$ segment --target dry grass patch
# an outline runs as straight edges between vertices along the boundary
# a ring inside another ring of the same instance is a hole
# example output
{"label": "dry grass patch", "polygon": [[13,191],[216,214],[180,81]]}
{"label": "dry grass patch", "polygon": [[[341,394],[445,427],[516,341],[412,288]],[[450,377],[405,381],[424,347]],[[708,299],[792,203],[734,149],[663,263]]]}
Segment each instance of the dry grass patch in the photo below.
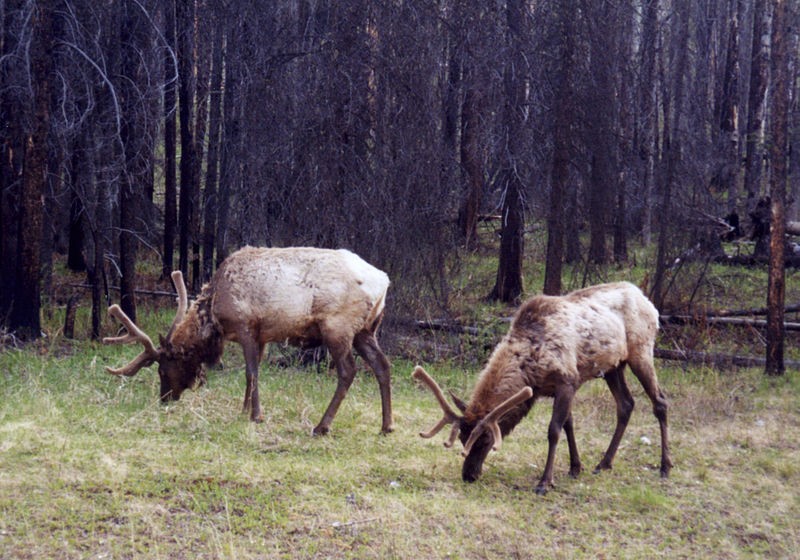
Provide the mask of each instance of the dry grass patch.
{"label": "dry grass patch", "polygon": [[[397,361],[394,366],[395,434],[380,436],[380,405],[376,381],[361,373],[338,414],[330,437],[314,438],[309,434],[332,394],[336,378],[310,369],[262,367],[261,389],[267,422],[255,425],[239,413],[244,382],[238,349],[228,349],[225,370],[210,372],[209,385],[166,407],[157,403],[158,379],[152,370],[124,382],[102,373],[102,366],[123,361],[122,350],[81,343],[57,355],[36,348],[0,354],[0,540],[1,558],[596,558],[791,557],[800,547],[800,393],[797,372],[773,381],[750,369],[724,375],[702,369],[683,370],[658,364],[661,382],[671,401],[670,422],[675,468],[667,481],[659,479],[658,425],[636,380],[628,378],[638,405],[611,472],[590,474],[609,442],[615,419],[613,399],[602,381],[588,384],[577,396],[574,413],[584,472],[576,481],[568,476],[566,443],[559,446],[555,476],[556,488],[543,498],[532,494],[546,458],[546,429],[552,402],[542,400],[486,464],[483,479],[472,485],[460,481],[461,456],[441,446],[443,436],[424,441],[416,434],[440,416],[435,402],[409,379],[412,364]],[[429,365],[443,384],[462,393],[471,387],[477,367],[467,371],[445,364]]]}

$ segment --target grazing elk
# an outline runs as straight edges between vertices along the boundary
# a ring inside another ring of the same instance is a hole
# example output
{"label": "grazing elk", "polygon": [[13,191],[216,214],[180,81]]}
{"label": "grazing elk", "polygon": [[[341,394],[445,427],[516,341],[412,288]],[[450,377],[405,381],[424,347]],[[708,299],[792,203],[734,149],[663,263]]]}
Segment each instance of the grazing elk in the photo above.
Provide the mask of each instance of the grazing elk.
{"label": "grazing elk", "polygon": [[128,364],[118,369],[106,368],[111,374],[133,376],[143,367],[158,361],[162,402],[178,399],[183,391],[204,380],[202,365],[219,362],[225,341],[236,341],[242,346],[246,365],[246,383],[244,411],[249,410],[253,421],[263,421],[258,392],[258,372],[265,345],[270,342],[287,342],[295,346],[310,347],[325,344],[337,368],[338,384],[331,402],[313,433],[319,435],[328,433],[332,421],[355,376],[354,348],[372,368],[379,384],[382,406],[382,433],[392,432],[390,364],[378,345],[375,335],[383,317],[386,294],[389,284],[387,275],[349,251],[308,248],[261,248],[245,247],[230,255],[221,265],[194,303],[189,308],[182,274],[173,271],[172,278],[178,292],[178,311],[166,338],[162,338],[159,349],[115,304],[109,308],[109,314],[117,318],[127,329],[127,335],[104,339],[105,343],[141,342],[145,350]]}
{"label": "grazing elk", "polygon": [[497,346],[479,377],[476,387],[468,405],[450,393],[461,415],[449,406],[436,382],[418,365],[412,376],[426,385],[434,394],[444,412],[443,419],[429,431],[419,434],[426,439],[432,437],[449,423],[453,428],[444,446],[451,447],[458,434],[464,447],[463,481],[473,482],[479,478],[484,461],[491,449],[499,449],[502,439],[527,415],[537,397],[554,397],[553,411],[548,431],[548,453],[544,472],[536,488],[537,494],[544,494],[552,484],[555,452],[562,428],[566,433],[570,455],[570,474],[574,477],[581,472],[581,463],[574,437],[571,408],[573,397],[583,383],[596,378],[604,378],[616,401],[617,425],[607,451],[595,470],[611,469],[614,457],[634,407],[634,401],[624,379],[625,364],[629,365],[651,400],[661,433],[661,477],[667,477],[672,466],[668,447],[667,402],[659,387],[653,360],[653,352],[658,323],[658,314],[655,308],[636,286],[625,281],[588,287],[563,296],[535,296],[523,304],[517,312],[508,333]]}

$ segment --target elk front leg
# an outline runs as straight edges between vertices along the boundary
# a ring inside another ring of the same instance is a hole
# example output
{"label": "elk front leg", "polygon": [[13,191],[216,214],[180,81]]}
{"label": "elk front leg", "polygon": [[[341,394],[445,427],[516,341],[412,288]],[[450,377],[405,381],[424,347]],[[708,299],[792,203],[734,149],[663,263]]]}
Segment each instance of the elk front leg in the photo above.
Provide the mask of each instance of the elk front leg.
{"label": "elk front leg", "polygon": [[554,401],[553,410],[548,430],[548,456],[543,474],[535,490],[537,494],[541,495],[545,494],[552,485],[553,477],[553,471],[556,448],[560,437],[560,433],[566,422],[571,415],[571,403],[575,390],[568,386],[564,386],[557,390]]}
{"label": "elk front leg", "polygon": [[246,367],[246,385],[243,406],[243,413],[250,411],[250,419],[254,422],[263,422],[264,418],[261,410],[258,389],[258,377],[260,360],[263,350],[263,345],[259,345],[251,340],[242,344]]}

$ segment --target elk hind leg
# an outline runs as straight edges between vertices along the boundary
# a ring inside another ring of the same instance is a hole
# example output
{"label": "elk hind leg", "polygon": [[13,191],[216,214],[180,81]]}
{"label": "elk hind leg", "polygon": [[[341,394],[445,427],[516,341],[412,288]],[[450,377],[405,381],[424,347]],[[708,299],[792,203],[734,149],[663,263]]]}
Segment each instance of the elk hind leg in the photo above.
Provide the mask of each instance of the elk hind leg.
{"label": "elk hind leg", "polygon": [[382,427],[381,432],[385,434],[393,431],[392,409],[391,402],[391,390],[390,365],[388,360],[380,348],[374,335],[363,330],[362,332],[357,334],[354,340],[354,346],[356,350],[369,365],[374,372],[376,376],[380,391],[382,410]]}
{"label": "elk hind leg", "polygon": [[246,385],[243,406],[243,413],[250,411],[251,420],[255,422],[263,422],[264,418],[261,410],[258,389],[258,377],[260,361],[264,346],[252,340],[246,340],[242,344],[246,367]]}
{"label": "elk hind leg", "polygon": [[578,477],[582,470],[582,467],[577,446],[575,439],[573,425],[573,417],[571,411],[564,424],[564,431],[568,442],[570,461],[570,475],[574,478]]}
{"label": "elk hind leg", "polygon": [[661,460],[660,473],[662,478],[667,478],[673,465],[671,459],[669,449],[668,422],[668,403],[666,398],[659,386],[652,356],[631,358],[629,362],[632,370],[641,383],[653,405],[653,412],[659,422],[661,442]]}
{"label": "elk hind leg", "polygon": [[597,473],[603,470],[610,470],[616,453],[627,426],[635,405],[634,400],[626,383],[624,376],[625,362],[616,367],[605,375],[605,380],[615,400],[616,404],[617,421],[615,430],[606,452],[599,464],[595,467],[594,472]]}
{"label": "elk hind leg", "polygon": [[346,395],[355,377],[355,360],[352,354],[352,347],[350,343],[344,343],[340,341],[324,340],[336,367],[338,380],[336,389],[332,399],[319,423],[313,430],[313,435],[326,435],[343,399]]}

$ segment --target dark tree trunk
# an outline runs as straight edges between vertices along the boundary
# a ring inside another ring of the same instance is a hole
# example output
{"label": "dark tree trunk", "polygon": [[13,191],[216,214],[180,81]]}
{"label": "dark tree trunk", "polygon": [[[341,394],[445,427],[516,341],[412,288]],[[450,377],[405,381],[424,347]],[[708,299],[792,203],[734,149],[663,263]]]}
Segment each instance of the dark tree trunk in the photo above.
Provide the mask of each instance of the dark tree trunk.
{"label": "dark tree trunk", "polygon": [[739,86],[738,80],[739,72],[739,7],[744,3],[740,1],[730,7],[729,37],[726,52],[726,61],[719,107],[720,151],[721,160],[720,167],[717,172],[719,181],[718,187],[721,192],[727,193],[728,199],[728,212],[737,210],[738,194],[737,190],[739,165],[738,166],[739,152],[738,142]]}
{"label": "dark tree trunk", "polygon": [[218,198],[217,194],[219,157],[220,130],[222,109],[223,48],[223,34],[221,25],[216,25],[214,31],[211,80],[209,100],[209,117],[208,148],[205,186],[203,200],[203,239],[202,260],[203,280],[207,281],[211,276],[213,271]]}
{"label": "dark tree trunk", "polygon": [[627,202],[629,181],[633,174],[634,144],[634,126],[633,122],[634,90],[629,84],[635,83],[635,76],[628,63],[632,58],[634,35],[633,30],[634,16],[633,1],[629,0],[621,5],[619,15],[622,19],[620,32],[617,36],[620,63],[614,78],[619,95],[619,106],[617,127],[619,131],[616,199],[611,226],[613,230],[613,258],[616,263],[622,263],[628,260]]}
{"label": "dark tree trunk", "polygon": [[466,86],[464,94],[464,100],[462,108],[462,129],[460,149],[461,153],[461,160],[467,184],[466,196],[459,214],[459,229],[467,249],[472,248],[477,241],[477,226],[480,206],[483,190],[483,171],[481,163],[479,129],[481,109],[481,93],[478,87]]}
{"label": "dark tree trunk", "polygon": [[176,59],[174,55],[176,49],[175,26],[175,0],[166,0],[164,4],[165,36],[169,48],[165,49],[164,66],[165,76],[164,99],[164,150],[165,154],[164,169],[164,229],[162,263],[162,278],[168,278],[174,267],[174,256],[177,219],[176,147],[176,94],[177,72]]}
{"label": "dark tree trunk", "polygon": [[237,58],[237,25],[239,16],[232,18],[232,25],[226,30],[225,71],[223,105],[223,125],[220,155],[221,160],[218,199],[219,198],[216,237],[216,263],[217,267],[228,257],[228,230],[231,201],[236,192],[240,175],[239,150],[241,139],[241,118],[239,94],[239,66]]}
{"label": "dark tree trunk", "polygon": [[582,7],[588,16],[590,53],[592,62],[592,82],[588,98],[590,105],[586,112],[591,115],[588,124],[588,147],[591,153],[591,168],[589,184],[589,224],[590,228],[589,261],[598,264],[606,264],[610,258],[607,244],[613,207],[616,202],[617,182],[615,129],[617,105],[614,83],[614,62],[618,57],[615,52],[617,45],[616,35],[620,34],[614,9],[604,3],[588,2]]}
{"label": "dark tree trunk", "polygon": [[650,245],[652,230],[652,214],[655,170],[656,144],[658,123],[656,107],[656,62],[658,23],[659,0],[644,0],[644,17],[642,25],[641,76],[639,90],[639,111],[637,117],[637,136],[639,140],[639,156],[642,167],[641,178],[643,203],[642,234],[645,245]]}
{"label": "dark tree trunk", "polygon": [[[460,151],[464,147],[459,145],[459,129],[463,80],[462,75],[464,63],[463,43],[460,39],[464,2],[456,1],[453,4],[453,24],[456,29],[455,33],[449,34],[446,42],[447,78],[444,84],[442,107],[442,144],[443,154],[439,182],[443,189],[450,188],[455,184],[461,185],[462,173],[459,167]],[[469,226],[466,222],[466,207],[459,210],[458,232],[466,242],[467,237],[466,232]],[[461,139],[463,145],[463,130]]]}
{"label": "dark tree trunk", "polygon": [[19,223],[17,262],[17,278],[9,325],[10,330],[15,332],[20,338],[31,339],[41,336],[40,313],[40,254],[43,231],[43,208],[42,203],[47,177],[50,94],[50,85],[52,81],[52,69],[53,29],[56,6],[55,0],[45,0],[35,6],[32,16],[31,44],[29,49],[31,78],[34,89],[31,111],[31,129],[26,134]]}
{"label": "dark tree trunk", "polygon": [[[7,325],[13,305],[17,279],[17,243],[18,221],[20,214],[19,201],[22,175],[24,136],[21,119],[12,117],[22,114],[21,101],[12,88],[0,87],[0,155],[0,287],[0,327]],[[4,59],[3,80],[9,75],[22,75],[21,61],[9,55],[19,48],[18,18],[22,17],[22,1],[6,1],[5,11],[2,15],[3,29],[0,58]]]}
{"label": "dark tree trunk", "polygon": [[671,49],[672,57],[675,61],[672,95],[664,95],[664,125],[663,130],[664,168],[661,174],[661,192],[659,198],[659,224],[656,263],[651,299],[658,310],[662,310],[666,293],[665,279],[667,271],[669,244],[674,225],[672,218],[673,188],[678,179],[678,170],[682,155],[679,126],[685,92],[685,78],[688,55],[687,51],[688,33],[688,0],[683,0],[676,3],[676,32]]}
{"label": "dark tree trunk", "polygon": [[136,297],[135,297],[138,238],[141,234],[138,230],[141,219],[144,169],[147,164],[144,160],[145,116],[141,97],[134,86],[138,82],[140,58],[138,54],[145,46],[139,8],[128,4],[118,17],[121,48],[119,64],[123,78],[120,87],[122,106],[122,114],[120,134],[124,153],[124,170],[120,184],[119,209],[120,236],[119,240],[120,256],[120,307],[135,323],[136,319]]}
{"label": "dark tree trunk", "polygon": [[518,301],[523,291],[522,262],[524,251],[524,188],[521,177],[523,165],[523,144],[526,94],[525,87],[526,66],[523,53],[522,40],[525,35],[526,22],[525,5],[522,0],[509,0],[506,5],[507,38],[510,54],[504,70],[504,87],[506,99],[504,109],[504,131],[506,147],[504,151],[508,160],[504,162],[503,179],[505,194],[502,215],[501,243],[498,268],[495,286],[489,295],[489,299],[512,303]]}
{"label": "dark tree trunk", "polygon": [[[201,175],[208,116],[208,102],[210,86],[210,77],[209,68],[211,61],[211,51],[214,43],[198,39],[194,51],[196,55],[195,67],[196,79],[196,112],[193,130],[195,148],[194,152],[196,160],[193,170],[191,201],[192,214],[190,222],[191,256],[191,289],[195,292],[199,292],[202,283],[201,256],[201,228],[202,222],[201,203]],[[199,33],[200,37],[212,37],[212,32],[208,25],[213,24],[206,13],[195,15],[200,27]]]}
{"label": "dark tree trunk", "polygon": [[194,75],[194,0],[178,0],[176,13],[179,75],[179,105],[181,150],[180,169],[180,187],[178,220],[179,224],[179,267],[185,278],[189,279],[189,257],[190,245],[193,241],[192,236],[192,225],[195,211],[194,202],[197,157],[193,131],[195,82]]}
{"label": "dark tree trunk", "polygon": [[770,375],[781,375],[785,372],[784,355],[784,311],[785,289],[784,250],[786,185],[788,176],[787,162],[788,156],[788,122],[790,93],[792,85],[789,74],[789,12],[787,0],[774,0],[774,8],[771,47],[772,82],[769,99],[771,112],[770,131],[770,157],[771,175],[770,179],[771,203],[770,245],[767,328],[766,336],[767,342],[765,374]]}
{"label": "dark tree trunk", "polygon": [[753,22],[750,75],[748,97],[747,121],[744,131],[744,138],[746,147],[744,188],[747,199],[747,212],[751,211],[760,197],[761,156],[760,141],[766,88],[767,84],[768,56],[768,48],[764,41],[768,39],[766,22],[767,14],[767,0],[753,0]]}
{"label": "dark tree trunk", "polygon": [[561,280],[564,252],[565,219],[564,202],[568,195],[569,181],[569,166],[572,155],[571,143],[572,113],[575,107],[573,85],[575,40],[573,17],[577,7],[574,2],[570,1],[562,5],[557,16],[561,29],[560,38],[563,42],[561,47],[554,108],[554,143],[549,207],[547,221],[547,242],[544,285],[543,292],[549,295],[560,295],[562,288]]}
{"label": "dark tree trunk", "polygon": [[[86,264],[84,258],[84,221],[85,208],[80,196],[75,191],[74,185],[70,185],[70,205],[67,265],[68,269],[74,272],[84,272],[86,269]],[[76,150],[72,154],[73,160],[72,166],[73,170],[75,166],[74,161],[76,157]]]}

